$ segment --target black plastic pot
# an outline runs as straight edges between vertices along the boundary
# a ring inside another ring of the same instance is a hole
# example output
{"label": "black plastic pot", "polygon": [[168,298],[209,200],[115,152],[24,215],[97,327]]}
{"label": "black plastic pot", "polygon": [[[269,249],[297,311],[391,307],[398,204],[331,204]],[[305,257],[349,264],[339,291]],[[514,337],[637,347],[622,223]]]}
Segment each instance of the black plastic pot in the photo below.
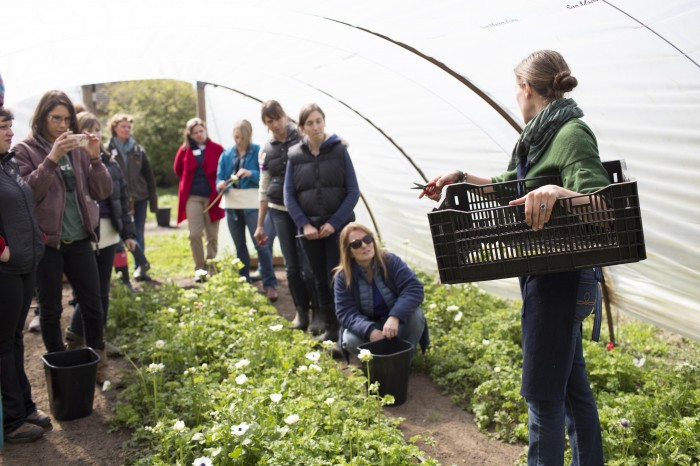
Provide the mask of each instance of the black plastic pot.
{"label": "black plastic pot", "polygon": [[42,360],[44,364],[50,406],[53,417],[57,420],[70,420],[84,417],[92,414],[96,377],[97,364],[100,358],[96,352],[89,348],[81,348],[79,349],[49,353],[42,356]]}
{"label": "black plastic pot", "polygon": [[412,344],[405,340],[397,338],[385,339],[374,342],[370,342],[358,345],[359,350],[366,349],[372,353],[373,357],[369,364],[370,383],[379,382],[379,393],[382,397],[387,394],[393,395],[395,399],[394,406],[402,404],[406,401],[411,361],[414,353]]}
{"label": "black plastic pot", "polygon": [[157,225],[163,227],[170,227],[171,208],[159,208],[156,213],[156,217]]}

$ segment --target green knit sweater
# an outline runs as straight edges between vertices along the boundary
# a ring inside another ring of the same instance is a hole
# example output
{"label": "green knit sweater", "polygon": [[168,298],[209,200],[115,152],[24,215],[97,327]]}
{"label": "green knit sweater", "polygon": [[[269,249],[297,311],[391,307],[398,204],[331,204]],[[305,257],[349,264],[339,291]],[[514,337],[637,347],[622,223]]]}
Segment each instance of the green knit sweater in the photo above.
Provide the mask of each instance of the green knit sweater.
{"label": "green knit sweater", "polygon": [[[535,165],[530,168],[526,176],[527,179],[540,176],[561,176],[563,187],[578,193],[585,194],[593,192],[610,184],[607,172],[604,168],[599,157],[596,138],[590,128],[581,119],[572,119],[561,127],[553,139],[550,145]],[[517,180],[517,173],[515,169],[492,178],[493,183]]]}

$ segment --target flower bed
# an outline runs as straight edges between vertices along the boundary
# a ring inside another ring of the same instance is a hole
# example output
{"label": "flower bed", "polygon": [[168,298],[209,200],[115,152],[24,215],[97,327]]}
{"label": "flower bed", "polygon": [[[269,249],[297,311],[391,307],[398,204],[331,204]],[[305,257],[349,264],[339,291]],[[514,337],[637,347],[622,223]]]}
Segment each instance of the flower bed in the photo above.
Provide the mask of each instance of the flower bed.
{"label": "flower bed", "polygon": [[[606,465],[687,465],[700,464],[700,344],[683,338],[670,337],[655,327],[637,322],[617,325],[618,346],[594,342],[584,336],[584,349],[589,377],[596,397],[602,426]],[[443,286],[424,274],[423,280],[426,284],[425,312],[430,326],[432,349],[426,357],[419,359],[422,369],[447,389],[455,401],[474,413],[478,428],[508,442],[527,441],[527,409],[523,398],[519,395],[522,360],[519,304],[495,298],[472,285]],[[590,336],[591,318],[584,325],[584,335]]]}
{"label": "flower bed", "polygon": [[[236,267],[220,265],[222,271],[198,289],[183,290],[170,283],[140,294],[136,299],[121,288],[115,288],[110,311],[110,329],[117,328],[117,342],[135,365],[115,414],[115,425],[134,429],[133,446],[138,453],[132,464],[145,465],[201,464],[232,465],[289,465],[294,464],[317,465],[392,465],[415,464],[421,452],[413,445],[406,444],[395,420],[382,416],[382,405],[392,402],[390,397],[380,398],[358,369],[350,368],[347,375],[332,358],[327,348],[319,350],[307,335],[286,329],[286,323],[254,288],[241,281]],[[431,459],[425,464],[438,464]]]}

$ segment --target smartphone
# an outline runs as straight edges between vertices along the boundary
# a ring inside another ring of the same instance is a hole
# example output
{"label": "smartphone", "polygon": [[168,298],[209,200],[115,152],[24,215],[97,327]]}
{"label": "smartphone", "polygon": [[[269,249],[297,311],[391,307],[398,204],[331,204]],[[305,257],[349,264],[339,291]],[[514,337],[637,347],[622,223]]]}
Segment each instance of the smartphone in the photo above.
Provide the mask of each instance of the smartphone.
{"label": "smartphone", "polygon": [[67,137],[78,141],[78,147],[83,148],[87,147],[89,140],[87,135],[83,134],[71,134]]}

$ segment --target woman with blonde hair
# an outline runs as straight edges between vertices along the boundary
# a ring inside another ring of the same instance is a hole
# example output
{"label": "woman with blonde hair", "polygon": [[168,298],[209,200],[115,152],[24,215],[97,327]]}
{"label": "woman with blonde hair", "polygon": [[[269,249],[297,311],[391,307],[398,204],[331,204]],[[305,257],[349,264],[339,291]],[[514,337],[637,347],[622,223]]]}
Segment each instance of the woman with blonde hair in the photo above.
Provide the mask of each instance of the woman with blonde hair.
{"label": "woman with blonde hair", "polygon": [[[184,131],[184,140],[175,157],[174,170],[180,179],[178,190],[178,212],[177,223],[188,220],[190,246],[195,266],[195,277],[197,281],[202,281],[215,270],[207,265],[207,261],[217,256],[219,222],[224,216],[224,211],[217,205],[207,208],[217,198],[216,179],[217,170],[223,147],[208,138],[206,123],[199,118],[193,118],[187,121]],[[206,258],[202,241],[203,232],[206,238]]]}
{"label": "woman with blonde hair", "polygon": [[384,250],[377,244],[371,231],[366,227],[358,223],[350,223],[342,229],[339,237],[340,263],[335,269],[334,291],[336,313],[341,325],[341,346],[344,350],[354,354],[359,354],[358,345],[383,339],[401,338],[410,342],[415,349],[419,343],[424,349],[428,343],[427,325],[421,306],[424,296],[424,287],[413,271],[397,256]]}
{"label": "woman with blonde hair", "polygon": [[258,156],[260,151],[260,146],[252,143],[252,124],[246,120],[240,120],[235,124],[233,129],[234,145],[224,151],[220,158],[217,173],[217,191],[226,191],[223,196],[228,226],[231,235],[239,258],[243,264],[240,274],[245,277],[251,282],[250,271],[250,258],[246,241],[245,233],[246,228],[258,254],[259,268],[267,298],[274,302],[278,299],[277,287],[278,283],[274,273],[271,250],[256,240],[254,236],[258,221],[259,206],[258,195],[260,173]]}

